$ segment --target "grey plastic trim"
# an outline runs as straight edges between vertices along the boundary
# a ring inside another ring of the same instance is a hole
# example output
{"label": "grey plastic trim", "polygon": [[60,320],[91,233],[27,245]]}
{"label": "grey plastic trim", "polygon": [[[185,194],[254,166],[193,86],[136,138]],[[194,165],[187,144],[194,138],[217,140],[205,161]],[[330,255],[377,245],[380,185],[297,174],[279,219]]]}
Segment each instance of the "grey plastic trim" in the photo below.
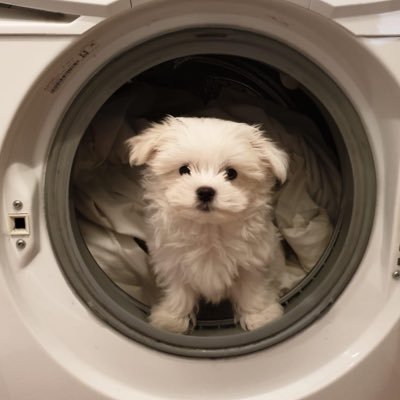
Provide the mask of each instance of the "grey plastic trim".
{"label": "grey plastic trim", "polygon": [[[327,311],[348,284],[364,255],[374,218],[376,186],[375,169],[370,146],[364,129],[355,109],[338,85],[320,68],[301,54],[278,41],[249,32],[220,28],[207,28],[195,30],[178,31],[149,41],[118,56],[90,79],[61,119],[48,158],[45,185],[45,197],[47,224],[55,253],[65,277],[86,306],[98,317],[124,335],[154,349],[181,356],[204,358],[215,358],[237,356],[257,351],[281,342],[298,333]],[[76,221],[69,189],[71,172],[75,154],[81,138],[94,115],[108,98],[126,81],[151,67],[172,59],[193,54],[220,54],[244,57],[268,64],[294,77],[323,105],[340,133],[334,137],[343,176],[343,196],[340,220],[330,246],[320,263],[317,273],[312,275],[305,286],[290,300],[283,318],[253,332],[245,332],[232,328],[206,335],[196,331],[191,335],[175,335],[152,328],[146,321],[145,309],[113,284],[97,265],[82,240]]]}
{"label": "grey plastic trim", "polygon": [[131,0],[125,0],[91,1],[83,1],[43,0],[7,0],[7,4],[19,7],[33,10],[44,11],[55,13],[59,13],[75,15],[80,15],[104,17],[109,17],[123,11],[131,9]]}

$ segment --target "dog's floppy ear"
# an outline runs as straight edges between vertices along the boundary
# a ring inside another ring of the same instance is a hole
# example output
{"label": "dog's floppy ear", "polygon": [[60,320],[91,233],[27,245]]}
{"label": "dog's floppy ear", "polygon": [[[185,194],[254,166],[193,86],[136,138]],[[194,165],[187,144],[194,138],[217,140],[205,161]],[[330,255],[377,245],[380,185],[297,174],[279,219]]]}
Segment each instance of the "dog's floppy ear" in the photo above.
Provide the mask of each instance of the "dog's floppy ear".
{"label": "dog's floppy ear", "polygon": [[272,171],[275,177],[282,183],[286,181],[289,163],[289,158],[286,152],[278,147],[274,142],[264,136],[264,133],[260,130],[258,126],[254,126],[253,134],[251,140],[251,144],[258,154],[262,162],[268,166]]}
{"label": "dog's floppy ear", "polygon": [[155,153],[160,144],[163,131],[162,127],[163,125],[159,123],[155,123],[145,130],[139,134],[131,138],[126,141],[129,151],[129,162],[131,166],[135,165],[139,166],[147,163]]}

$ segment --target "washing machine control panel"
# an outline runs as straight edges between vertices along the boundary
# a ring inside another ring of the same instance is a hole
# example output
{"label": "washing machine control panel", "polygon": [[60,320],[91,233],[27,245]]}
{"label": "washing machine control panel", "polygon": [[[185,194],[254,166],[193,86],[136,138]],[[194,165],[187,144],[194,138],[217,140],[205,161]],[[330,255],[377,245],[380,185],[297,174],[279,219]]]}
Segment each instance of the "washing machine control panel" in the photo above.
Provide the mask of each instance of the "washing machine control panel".
{"label": "washing machine control panel", "polygon": [[309,9],[331,18],[337,18],[352,17],[356,16],[386,13],[400,10],[400,0],[309,0]]}
{"label": "washing machine control panel", "polygon": [[[6,0],[5,3],[17,6],[76,15],[90,15],[94,16],[107,17],[131,8],[132,4],[130,0]],[[321,14],[327,17],[334,18],[352,17],[354,16],[386,13],[400,10],[400,0],[285,0]]]}
{"label": "washing machine control panel", "polygon": [[131,0],[6,0],[4,3],[11,5],[46,11],[75,15],[83,15],[103,17],[109,17],[123,11],[131,8]]}
{"label": "washing machine control panel", "polygon": [[400,35],[400,0],[286,0],[292,3],[305,8],[322,16],[333,20],[356,36],[377,37],[391,37]]}
{"label": "washing machine control panel", "polygon": [[[0,14],[0,24],[4,13],[4,7],[16,8],[12,10],[7,10],[8,14],[12,11],[18,15],[12,15],[11,22],[7,20],[4,26],[0,25],[0,33],[12,34],[23,26],[23,33],[43,33],[43,28],[34,26],[31,23],[27,24],[25,9],[36,10],[40,15],[41,11],[64,14],[64,18],[72,18],[72,21],[65,21],[64,27],[60,23],[51,25],[47,24],[44,29],[47,34],[81,34],[90,28],[97,21],[87,20],[96,17],[100,21],[115,14],[135,8],[136,4],[130,0],[8,0],[2,3],[3,10]],[[279,0],[294,4],[322,16],[333,20],[356,36],[383,37],[400,36],[400,0]],[[16,23],[18,18],[22,18],[21,24]],[[269,1],[265,1],[266,7]],[[49,18],[45,14],[43,18]]]}

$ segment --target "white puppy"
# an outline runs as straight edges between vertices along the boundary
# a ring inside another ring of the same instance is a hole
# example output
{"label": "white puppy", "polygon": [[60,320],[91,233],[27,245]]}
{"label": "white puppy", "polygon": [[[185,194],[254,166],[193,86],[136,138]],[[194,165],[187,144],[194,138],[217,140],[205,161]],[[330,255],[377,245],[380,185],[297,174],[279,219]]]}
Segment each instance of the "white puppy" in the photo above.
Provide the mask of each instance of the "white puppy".
{"label": "white puppy", "polygon": [[131,165],[146,165],[143,182],[147,204],[146,214],[149,227],[148,246],[157,282],[163,293],[162,300],[151,309],[150,321],[153,326],[177,333],[187,333],[200,297],[215,304],[228,297],[234,306],[235,314],[243,329],[253,330],[281,316],[284,311],[278,302],[277,279],[284,266],[284,257],[276,229],[271,220],[271,197],[276,178],[283,183],[286,178],[288,163],[287,155],[273,143],[256,127],[245,124],[210,118],[177,118],[169,117],[161,123],[156,123],[142,133],[128,140]]}

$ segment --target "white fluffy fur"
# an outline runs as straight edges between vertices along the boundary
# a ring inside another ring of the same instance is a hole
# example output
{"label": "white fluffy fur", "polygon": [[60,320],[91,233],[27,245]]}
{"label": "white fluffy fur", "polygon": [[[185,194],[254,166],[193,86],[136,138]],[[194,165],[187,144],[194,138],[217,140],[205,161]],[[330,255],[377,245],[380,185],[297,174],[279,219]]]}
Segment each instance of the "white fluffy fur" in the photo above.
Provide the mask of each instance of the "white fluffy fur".
{"label": "white fluffy fur", "polygon": [[[278,296],[276,282],[285,262],[276,230],[271,220],[270,211],[271,192],[276,179],[285,182],[288,163],[287,156],[256,127],[245,124],[209,118],[178,118],[168,117],[164,122],[154,124],[142,133],[128,140],[131,165],[146,165],[143,181],[147,203],[146,213],[150,229],[148,243],[152,263],[158,284],[163,291],[163,297],[152,309],[149,321],[156,327],[178,333],[188,332],[190,321],[195,322],[195,311],[200,297],[215,304],[226,298],[232,299],[237,320],[245,330],[253,330],[281,316],[283,311],[277,300]],[[209,211],[199,210],[196,189],[202,186],[212,187],[216,192]],[[236,180],[227,180],[226,168],[234,168],[238,173]],[[185,164],[190,169],[190,174],[179,174],[179,168]]]}

